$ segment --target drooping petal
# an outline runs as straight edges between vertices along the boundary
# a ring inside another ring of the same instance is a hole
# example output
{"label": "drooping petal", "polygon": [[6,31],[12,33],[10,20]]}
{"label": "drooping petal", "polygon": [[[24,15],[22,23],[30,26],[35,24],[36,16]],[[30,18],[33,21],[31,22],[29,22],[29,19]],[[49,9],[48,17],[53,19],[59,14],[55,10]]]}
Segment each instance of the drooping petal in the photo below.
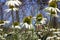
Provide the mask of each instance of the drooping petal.
{"label": "drooping petal", "polygon": [[60,11],[57,7],[56,10],[56,11],[60,12]]}
{"label": "drooping petal", "polygon": [[8,6],[12,5],[15,6],[14,2],[15,3],[14,1],[7,1],[6,4]]}
{"label": "drooping petal", "polygon": [[56,8],[51,7],[47,7],[43,10],[50,13],[51,13],[51,9],[53,12],[54,10],[57,15],[57,11]]}
{"label": "drooping petal", "polygon": [[41,21],[42,24],[46,24],[47,18],[43,18]]}
{"label": "drooping petal", "polygon": [[53,15],[58,18],[59,18],[59,15]]}
{"label": "drooping petal", "polygon": [[50,12],[52,7],[46,7],[44,10],[44,11],[49,12]]}
{"label": "drooping petal", "polygon": [[7,13],[11,11],[11,9],[5,9],[4,11],[8,12]]}
{"label": "drooping petal", "polygon": [[8,6],[12,5],[10,6],[14,5],[13,6],[17,5],[18,6],[22,4],[20,1],[7,1],[6,4]]}
{"label": "drooping petal", "polygon": [[51,0],[49,0],[49,3],[53,1]]}
{"label": "drooping petal", "polygon": [[3,21],[6,23],[10,23],[10,21]]}
{"label": "drooping petal", "polygon": [[13,8],[14,11],[18,10],[18,8]]}
{"label": "drooping petal", "polygon": [[22,3],[23,2],[17,1],[16,1],[20,6]]}

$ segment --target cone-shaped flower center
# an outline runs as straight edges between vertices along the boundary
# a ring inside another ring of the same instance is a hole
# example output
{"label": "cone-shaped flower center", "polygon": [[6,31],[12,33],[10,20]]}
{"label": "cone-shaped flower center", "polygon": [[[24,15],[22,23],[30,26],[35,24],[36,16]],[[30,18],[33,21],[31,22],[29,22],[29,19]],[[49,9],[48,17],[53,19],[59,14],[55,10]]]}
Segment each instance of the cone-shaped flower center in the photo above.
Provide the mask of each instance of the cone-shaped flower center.
{"label": "cone-shaped flower center", "polygon": [[12,9],[15,7],[13,5],[9,5],[9,8]]}
{"label": "cone-shaped flower center", "polygon": [[56,8],[57,6],[57,5],[56,1],[51,1],[49,4],[50,7],[52,7]]}
{"label": "cone-shaped flower center", "polygon": [[24,23],[31,24],[31,16],[27,17],[25,17],[23,21]]}
{"label": "cone-shaped flower center", "polygon": [[4,23],[5,22],[0,20],[0,24]]}
{"label": "cone-shaped flower center", "polygon": [[36,18],[38,20],[36,21],[41,21],[43,17],[42,14],[38,14]]}
{"label": "cone-shaped flower center", "polygon": [[54,10],[53,12],[51,8],[51,15],[57,14],[56,13]]}
{"label": "cone-shaped flower center", "polygon": [[14,22],[13,25],[15,26],[19,25],[19,22]]}

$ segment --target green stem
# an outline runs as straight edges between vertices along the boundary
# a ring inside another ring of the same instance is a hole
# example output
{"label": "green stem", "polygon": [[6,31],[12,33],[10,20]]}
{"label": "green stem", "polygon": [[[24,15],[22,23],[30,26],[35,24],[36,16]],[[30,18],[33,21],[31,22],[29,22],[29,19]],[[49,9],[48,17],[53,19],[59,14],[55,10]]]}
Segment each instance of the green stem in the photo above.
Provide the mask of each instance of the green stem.
{"label": "green stem", "polygon": [[11,11],[12,19],[12,23],[14,23],[14,18],[13,11],[13,7]]}
{"label": "green stem", "polygon": [[14,21],[13,9],[13,7],[11,11],[12,19],[12,24],[14,27],[14,33],[15,31],[15,25],[13,25]]}
{"label": "green stem", "polygon": [[2,13],[3,9],[2,11],[2,6],[0,7],[1,13],[1,22],[3,19],[3,11]]}
{"label": "green stem", "polygon": [[19,17],[18,10],[16,10],[16,19],[18,23],[19,21]]}

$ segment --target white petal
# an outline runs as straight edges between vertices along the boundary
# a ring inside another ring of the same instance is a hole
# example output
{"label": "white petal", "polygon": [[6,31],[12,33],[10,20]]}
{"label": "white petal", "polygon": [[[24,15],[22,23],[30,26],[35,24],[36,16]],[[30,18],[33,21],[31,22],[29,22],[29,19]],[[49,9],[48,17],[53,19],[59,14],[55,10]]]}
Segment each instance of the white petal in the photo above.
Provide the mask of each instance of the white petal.
{"label": "white petal", "polygon": [[19,26],[15,26],[15,28],[21,29],[21,27]]}
{"label": "white petal", "polygon": [[14,0],[14,5],[20,6],[19,5],[16,1],[15,2]]}
{"label": "white petal", "polygon": [[6,23],[10,23],[10,21],[3,21]]}
{"label": "white petal", "polygon": [[11,5],[15,6],[14,3],[14,1],[7,1],[6,4],[7,6]]}
{"label": "white petal", "polygon": [[46,21],[42,20],[41,22],[42,24],[46,24]]}
{"label": "white petal", "polygon": [[22,4],[20,1],[8,1],[7,0],[6,5],[10,6],[8,5],[13,5],[13,6],[17,5],[18,6]]}
{"label": "white petal", "polygon": [[16,1],[20,6],[22,3],[23,2],[17,1]]}
{"label": "white petal", "polygon": [[0,29],[0,31],[3,31],[3,29]]}
{"label": "white petal", "polygon": [[48,18],[44,18],[42,19],[46,21],[47,19]]}
{"label": "white petal", "polygon": [[54,11],[56,10],[56,9],[52,7],[46,7],[44,10],[48,12],[51,12],[51,8],[53,12]]}
{"label": "white petal", "polygon": [[46,7],[44,10],[48,12],[52,11],[51,10],[51,7]]}
{"label": "white petal", "polygon": [[10,13],[11,9],[5,9],[4,11],[8,13],[9,11]]}
{"label": "white petal", "polygon": [[56,9],[59,13],[60,11],[57,7]]}
{"label": "white petal", "polygon": [[18,10],[18,8],[13,8],[14,11]]}
{"label": "white petal", "polygon": [[51,0],[50,0],[49,3],[53,1]]}
{"label": "white petal", "polygon": [[59,15],[55,15],[55,17],[59,18]]}

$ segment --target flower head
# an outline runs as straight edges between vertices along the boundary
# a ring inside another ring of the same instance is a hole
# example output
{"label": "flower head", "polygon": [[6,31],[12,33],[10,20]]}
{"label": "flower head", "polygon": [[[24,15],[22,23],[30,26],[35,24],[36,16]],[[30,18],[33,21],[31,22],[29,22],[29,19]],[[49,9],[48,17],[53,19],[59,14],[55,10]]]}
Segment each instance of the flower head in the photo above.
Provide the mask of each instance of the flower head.
{"label": "flower head", "polygon": [[51,1],[50,3],[49,1],[49,6],[52,7],[56,8],[57,6],[57,5],[56,1]]}
{"label": "flower head", "polygon": [[15,8],[13,7],[18,6],[22,4],[20,1],[16,0],[17,1],[8,1],[7,0],[6,5],[10,7],[8,8]]}
{"label": "flower head", "polygon": [[60,12],[60,10],[57,8],[50,7],[46,7],[44,10],[47,12],[48,12],[50,13],[47,15],[52,15],[58,17],[57,12]]}
{"label": "flower head", "polygon": [[38,14],[36,17],[37,22],[38,21],[42,20],[43,17],[42,14]]}
{"label": "flower head", "polygon": [[23,20],[24,24],[25,23],[31,24],[31,20],[32,16],[27,16],[29,17],[25,17]]}

